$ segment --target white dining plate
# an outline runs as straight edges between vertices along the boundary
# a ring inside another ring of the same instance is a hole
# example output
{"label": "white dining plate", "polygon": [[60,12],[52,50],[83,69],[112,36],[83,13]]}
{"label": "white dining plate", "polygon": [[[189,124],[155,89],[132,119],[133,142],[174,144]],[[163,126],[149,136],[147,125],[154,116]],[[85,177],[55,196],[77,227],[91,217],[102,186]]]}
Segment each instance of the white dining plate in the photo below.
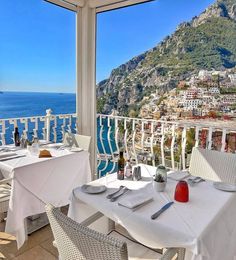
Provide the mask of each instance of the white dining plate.
{"label": "white dining plate", "polygon": [[38,141],[39,145],[46,145],[51,143],[52,142],[42,139]]}
{"label": "white dining plate", "polygon": [[96,194],[104,192],[107,189],[106,186],[102,185],[90,185],[86,184],[82,186],[81,189],[83,192],[91,194]]}
{"label": "white dining plate", "polygon": [[0,155],[0,159],[3,159],[8,157],[17,156],[17,154],[13,152],[1,152]]}
{"label": "white dining plate", "polygon": [[45,145],[45,148],[52,148],[57,149],[63,146],[63,144],[61,143],[52,143]]}
{"label": "white dining plate", "polygon": [[234,192],[236,192],[236,185],[226,183],[220,182],[214,182],[213,184],[215,188],[223,191]]}

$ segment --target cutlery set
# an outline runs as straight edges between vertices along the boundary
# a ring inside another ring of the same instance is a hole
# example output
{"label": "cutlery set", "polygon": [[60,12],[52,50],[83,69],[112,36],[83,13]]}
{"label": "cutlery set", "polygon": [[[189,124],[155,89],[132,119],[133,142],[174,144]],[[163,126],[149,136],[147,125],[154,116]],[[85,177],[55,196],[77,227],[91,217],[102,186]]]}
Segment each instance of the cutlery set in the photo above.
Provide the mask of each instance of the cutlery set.
{"label": "cutlery set", "polygon": [[[122,185],[116,191],[112,193],[107,195],[106,197],[108,200],[109,198],[111,202],[115,202],[118,198],[127,193],[127,192],[131,190]],[[152,215],[151,214],[151,219],[153,220],[157,218],[166,210],[175,202],[169,202],[166,204],[159,210]],[[143,203],[134,208],[133,211],[134,211],[144,206],[153,200],[154,199],[149,199],[151,200],[146,201]]]}
{"label": "cutlery set", "polygon": [[0,161],[6,161],[18,158],[25,157],[27,156],[25,155],[19,155],[10,157],[2,158],[1,157]]}
{"label": "cutlery set", "polygon": [[112,197],[110,200],[112,202],[116,201],[118,198],[125,194],[129,191],[131,190],[125,187],[122,192],[122,193]]}
{"label": "cutlery set", "polygon": [[[111,202],[115,202],[118,198],[127,193],[127,192],[131,190],[122,185],[116,191],[110,194],[108,194],[106,198],[109,199],[110,199]],[[172,201],[166,204],[160,209],[158,211],[151,215],[151,219],[153,220],[157,219],[160,215],[173,205],[175,203]],[[187,181],[190,186],[193,186],[201,182],[206,181],[200,177],[191,177],[193,178],[189,178]],[[150,200],[138,206],[137,209],[145,205],[151,201],[152,200]]]}
{"label": "cutlery set", "polygon": [[121,185],[118,190],[113,193],[109,194],[108,194],[106,198],[109,199],[110,199],[124,188],[126,187]]}
{"label": "cutlery set", "polygon": [[131,190],[126,187],[121,185],[118,190],[113,193],[107,195],[107,199],[110,199],[111,202],[114,202],[120,197],[129,191]]}
{"label": "cutlery set", "polygon": [[66,145],[62,145],[58,147],[57,146],[56,150],[63,150],[70,147],[71,146]]}
{"label": "cutlery set", "polygon": [[0,152],[11,152],[19,150],[20,149],[14,148],[9,148],[5,147],[7,148],[0,148]]}
{"label": "cutlery set", "polygon": [[202,182],[206,181],[200,177],[193,177],[188,179],[187,180],[188,184],[191,186],[193,186],[201,182]]}

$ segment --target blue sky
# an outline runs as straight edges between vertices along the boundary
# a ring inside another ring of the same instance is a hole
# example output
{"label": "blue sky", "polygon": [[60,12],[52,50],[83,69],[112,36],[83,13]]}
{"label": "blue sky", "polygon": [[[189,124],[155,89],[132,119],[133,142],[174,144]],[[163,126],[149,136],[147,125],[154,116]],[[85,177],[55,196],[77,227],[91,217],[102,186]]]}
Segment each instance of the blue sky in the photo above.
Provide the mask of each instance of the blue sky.
{"label": "blue sky", "polygon": [[[62,8],[47,3],[42,0],[1,0],[0,9],[0,90],[21,91],[60,92],[75,92],[75,14]],[[210,0],[155,0],[157,1],[104,13],[98,14],[97,19],[97,82],[108,77],[112,69],[127,61],[131,58],[153,47],[167,35],[173,32],[180,22],[187,21],[201,12],[214,1]]]}

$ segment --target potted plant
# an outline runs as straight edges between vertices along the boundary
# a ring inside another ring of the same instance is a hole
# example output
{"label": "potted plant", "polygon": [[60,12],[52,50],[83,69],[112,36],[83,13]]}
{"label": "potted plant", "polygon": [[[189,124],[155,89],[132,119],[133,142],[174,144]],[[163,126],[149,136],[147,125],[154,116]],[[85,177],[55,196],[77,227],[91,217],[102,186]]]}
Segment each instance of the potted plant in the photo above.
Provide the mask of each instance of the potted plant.
{"label": "potted plant", "polygon": [[153,181],[153,185],[154,189],[158,192],[163,192],[165,188],[167,180],[167,168],[166,170],[165,166],[160,165],[157,167],[156,174],[154,176]]}

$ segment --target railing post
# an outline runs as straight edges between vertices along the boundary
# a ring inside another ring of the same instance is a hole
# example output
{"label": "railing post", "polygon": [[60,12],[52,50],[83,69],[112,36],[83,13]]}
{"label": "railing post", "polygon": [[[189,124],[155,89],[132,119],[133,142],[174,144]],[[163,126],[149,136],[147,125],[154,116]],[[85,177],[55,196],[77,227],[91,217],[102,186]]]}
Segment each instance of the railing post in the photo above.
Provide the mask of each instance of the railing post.
{"label": "railing post", "polygon": [[144,126],[145,122],[143,121],[141,121],[141,144],[142,154],[144,151],[144,139],[145,135]]}
{"label": "railing post", "polygon": [[211,127],[209,127],[208,134],[208,141],[206,149],[211,150],[212,148],[212,140],[213,128]]}
{"label": "railing post", "polygon": [[187,132],[187,128],[186,124],[183,128],[182,133],[182,169],[185,170],[186,168],[186,162],[185,158],[186,148],[186,136]]}
{"label": "railing post", "polygon": [[199,135],[200,127],[198,126],[196,126],[195,131],[195,147],[198,147],[199,145]]}
{"label": "railing post", "polygon": [[226,142],[226,136],[227,132],[226,129],[223,129],[222,135],[222,139],[221,144],[222,142],[221,151],[221,152],[225,152]]}
{"label": "railing post", "polygon": [[172,169],[175,169],[175,163],[174,152],[175,138],[175,126],[173,123],[172,128],[172,133],[171,148],[171,157]]}
{"label": "railing post", "polygon": [[46,112],[46,141],[50,141],[50,122],[52,110],[51,109],[47,109]]}
{"label": "railing post", "polygon": [[162,165],[166,166],[165,165],[165,157],[164,148],[165,134],[165,130],[164,121],[161,125],[161,153]]}
{"label": "railing post", "polygon": [[6,143],[5,137],[6,131],[5,120],[0,120],[0,125],[2,125],[2,132],[0,133],[1,139],[0,141],[1,145],[5,145]]}
{"label": "railing post", "polygon": [[155,159],[153,146],[154,136],[154,123],[152,120],[151,125],[151,137],[150,142],[151,140],[150,148],[152,156],[152,165],[155,166]]}

